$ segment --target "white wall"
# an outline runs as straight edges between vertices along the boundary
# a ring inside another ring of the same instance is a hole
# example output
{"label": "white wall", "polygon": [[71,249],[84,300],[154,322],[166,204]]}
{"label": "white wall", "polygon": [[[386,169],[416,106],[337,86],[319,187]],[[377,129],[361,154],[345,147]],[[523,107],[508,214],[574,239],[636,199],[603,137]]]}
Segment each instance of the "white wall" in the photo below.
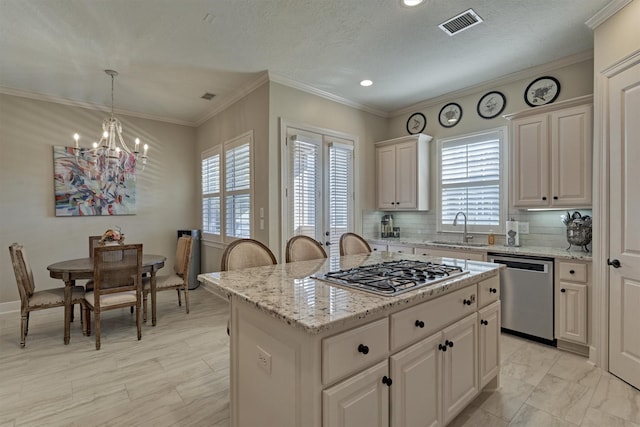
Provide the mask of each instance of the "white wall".
{"label": "white wall", "polygon": [[101,234],[107,229],[120,225],[128,243],[143,242],[145,252],[167,255],[165,271],[169,272],[174,262],[177,228],[199,228],[200,218],[196,207],[198,191],[197,187],[199,166],[196,161],[195,128],[118,115],[122,122],[125,139],[130,141],[137,136],[150,145],[149,161],[144,172],[137,174],[137,214],[129,216],[87,217],[55,217],[53,171],[53,145],[73,145],[73,132],[97,139],[106,113],[24,98],[0,94],[0,245],[5,253],[0,256],[0,303],[20,300],[8,251],[9,245],[18,241],[26,248],[34,275],[37,289],[62,286],[62,281],[49,278],[46,266],[57,261],[88,256],[88,236]]}

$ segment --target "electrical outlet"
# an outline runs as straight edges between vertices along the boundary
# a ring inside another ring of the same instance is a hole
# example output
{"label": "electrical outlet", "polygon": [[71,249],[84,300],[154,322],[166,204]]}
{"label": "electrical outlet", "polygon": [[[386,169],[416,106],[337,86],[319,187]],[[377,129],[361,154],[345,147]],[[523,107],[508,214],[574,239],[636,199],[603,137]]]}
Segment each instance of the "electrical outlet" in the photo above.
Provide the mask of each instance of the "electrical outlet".
{"label": "electrical outlet", "polygon": [[260,366],[269,376],[271,373],[271,355],[262,348],[260,346],[256,346],[257,348],[257,360],[258,366]]}
{"label": "electrical outlet", "polygon": [[519,225],[518,230],[520,234],[529,234],[529,222],[519,222]]}

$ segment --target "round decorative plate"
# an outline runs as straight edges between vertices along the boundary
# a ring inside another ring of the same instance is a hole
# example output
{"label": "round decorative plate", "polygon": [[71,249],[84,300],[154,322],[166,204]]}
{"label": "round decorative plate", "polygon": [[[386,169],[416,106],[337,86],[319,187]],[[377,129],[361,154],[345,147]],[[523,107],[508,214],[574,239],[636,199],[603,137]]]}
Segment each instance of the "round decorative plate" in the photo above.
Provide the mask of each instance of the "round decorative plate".
{"label": "round decorative plate", "polygon": [[497,91],[489,92],[480,98],[477,105],[477,111],[479,116],[485,119],[490,119],[495,117],[501,114],[504,109],[506,105],[506,98],[501,92]]}
{"label": "round decorative plate", "polygon": [[551,103],[556,100],[560,92],[560,84],[558,80],[553,77],[545,76],[546,77],[541,77],[533,81],[526,89],[524,95],[525,102],[530,106],[534,107]]}
{"label": "round decorative plate", "polygon": [[417,134],[422,132],[426,128],[427,120],[424,114],[417,112],[411,115],[407,121],[406,128],[409,134]]}
{"label": "round decorative plate", "polygon": [[450,128],[458,124],[462,116],[462,108],[456,103],[449,103],[444,106],[440,111],[439,116],[439,121],[442,126],[446,128]]}

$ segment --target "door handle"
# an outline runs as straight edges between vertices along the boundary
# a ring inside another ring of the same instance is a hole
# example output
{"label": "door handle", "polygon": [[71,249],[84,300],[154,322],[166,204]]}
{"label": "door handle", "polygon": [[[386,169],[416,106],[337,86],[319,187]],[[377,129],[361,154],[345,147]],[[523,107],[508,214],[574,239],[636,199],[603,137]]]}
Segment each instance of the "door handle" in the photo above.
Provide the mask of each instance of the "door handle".
{"label": "door handle", "polygon": [[620,268],[621,266],[621,264],[619,260],[617,259],[612,259],[614,260],[607,259],[607,263],[609,266],[613,266],[615,268]]}
{"label": "door handle", "polygon": [[330,246],[331,244],[331,242],[330,241],[326,241],[325,244],[326,246]]}

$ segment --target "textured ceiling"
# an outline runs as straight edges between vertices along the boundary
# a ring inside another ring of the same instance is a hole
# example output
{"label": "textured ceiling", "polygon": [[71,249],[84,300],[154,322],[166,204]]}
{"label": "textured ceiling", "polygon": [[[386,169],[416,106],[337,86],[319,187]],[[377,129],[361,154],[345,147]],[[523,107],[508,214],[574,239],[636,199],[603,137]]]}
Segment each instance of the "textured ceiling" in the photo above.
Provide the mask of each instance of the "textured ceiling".
{"label": "textured ceiling", "polygon": [[[400,6],[397,0],[0,0],[0,91],[102,106],[110,104],[110,79],[102,70],[113,69],[119,72],[115,85],[116,110],[187,124],[196,124],[240,91],[257,82],[268,72],[274,80],[322,91],[384,115],[425,100],[593,48],[592,31],[583,23],[609,2],[605,0],[426,0],[423,5],[411,9]],[[440,23],[472,7],[485,21],[451,38],[437,27]],[[375,85],[363,89],[358,82],[368,77]],[[211,102],[200,98],[206,91],[217,95]]]}

